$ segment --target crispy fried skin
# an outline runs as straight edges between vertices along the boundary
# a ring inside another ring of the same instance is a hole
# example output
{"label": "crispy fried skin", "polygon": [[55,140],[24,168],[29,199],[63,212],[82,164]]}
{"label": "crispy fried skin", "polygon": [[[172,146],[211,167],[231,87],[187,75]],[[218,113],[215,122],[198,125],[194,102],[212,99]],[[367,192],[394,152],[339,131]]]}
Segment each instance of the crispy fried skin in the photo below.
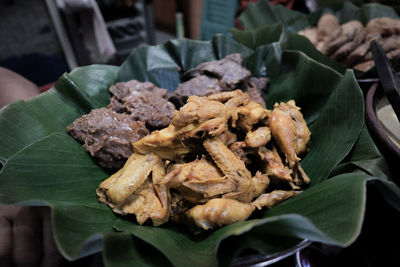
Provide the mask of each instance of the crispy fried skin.
{"label": "crispy fried skin", "polygon": [[260,127],[253,131],[249,131],[246,135],[245,140],[245,142],[248,147],[255,148],[265,146],[271,139],[271,134],[270,129],[266,126],[262,126],[264,127]]}
{"label": "crispy fried skin", "polygon": [[224,195],[224,197],[236,199],[243,202],[250,202],[253,197],[252,189],[253,191],[252,177],[250,171],[246,167],[243,161],[238,158],[222,141],[217,138],[212,138],[210,139],[206,139],[203,143],[203,145],[212,158],[215,163],[223,173],[230,181],[234,183],[236,189],[234,192]]}
{"label": "crispy fried skin", "polygon": [[198,205],[186,212],[186,216],[189,222],[193,224],[199,228],[206,230],[211,229],[236,222],[245,220],[251,215],[255,208],[256,207],[248,203],[243,203],[239,201],[232,199],[221,198],[217,198],[209,201],[203,205]]}
{"label": "crispy fried skin", "polygon": [[275,190],[270,193],[260,195],[253,203],[243,203],[233,199],[216,198],[209,201],[203,205],[197,205],[185,213],[187,219],[190,223],[203,230],[207,230],[240,221],[246,220],[251,215],[255,208],[260,209],[266,207],[270,208],[295,195],[294,191]]}
{"label": "crispy fried skin", "polygon": [[194,203],[205,203],[208,199],[218,197],[224,194],[234,191],[236,187],[234,183],[224,176],[215,164],[205,159],[201,159],[188,163],[175,165],[172,171],[171,171],[164,177],[163,182],[168,188],[174,188],[181,192],[183,197],[187,200]]}
{"label": "crispy fried skin", "polygon": [[[170,210],[170,198],[169,193],[164,186],[159,184],[165,172],[163,163],[158,157],[153,154],[142,155],[134,153],[127,161],[123,168],[100,184],[96,191],[100,202],[105,203],[112,208],[114,212],[122,214],[135,214],[139,224],[142,224],[150,218],[155,226],[165,223],[168,219]],[[150,179],[150,173],[152,173],[152,179]]]}

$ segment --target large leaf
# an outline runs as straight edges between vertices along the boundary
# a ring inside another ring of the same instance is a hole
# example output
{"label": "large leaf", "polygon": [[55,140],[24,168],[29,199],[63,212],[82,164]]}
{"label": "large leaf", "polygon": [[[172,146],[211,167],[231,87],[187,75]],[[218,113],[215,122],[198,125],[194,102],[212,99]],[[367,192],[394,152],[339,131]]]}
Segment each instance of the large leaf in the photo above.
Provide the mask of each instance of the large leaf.
{"label": "large leaf", "polygon": [[[361,21],[365,26],[371,19],[385,16],[387,17],[400,18],[394,9],[390,7],[378,4],[366,4],[359,8],[349,2],[340,1],[340,5],[333,3],[326,3],[325,7],[331,4],[334,8],[327,7],[318,10],[308,15],[303,13],[287,9],[279,5],[271,5],[268,0],[260,0],[255,3],[250,3],[241,15],[239,19],[246,31],[240,31],[235,29],[231,30],[232,34],[237,41],[253,49],[256,48],[254,41],[250,42],[250,40],[259,40],[257,46],[279,41],[283,49],[291,49],[301,51],[310,57],[318,61],[335,69],[340,73],[344,74],[346,67],[338,62],[327,57],[314,47],[308,39],[295,33],[307,27],[315,26],[321,16],[325,13],[333,13],[339,20],[341,24],[355,19]],[[277,23],[283,26],[283,34],[274,40],[270,38],[265,38],[264,35],[273,29]],[[356,76],[373,75],[375,69],[372,69],[367,73],[356,71]]]}
{"label": "large leaf", "polygon": [[[61,251],[69,260],[99,251],[101,244],[99,240],[103,235],[104,262],[107,266],[150,265],[201,266],[228,265],[234,256],[248,247],[254,247],[268,255],[289,248],[304,238],[342,246],[349,245],[358,235],[363,217],[366,182],[373,178],[367,175],[345,174],[326,180],[355,144],[363,125],[363,106],[362,95],[351,71],[341,74],[299,52],[293,51],[283,51],[280,45],[271,44],[259,47],[255,52],[225,37],[218,36],[208,42],[181,40],[173,41],[161,46],[137,48],[120,68],[98,65],[83,67],[61,77],[55,88],[31,100],[13,103],[0,111],[0,160],[4,166],[0,172],[0,203],[39,201],[49,204],[52,208],[55,239]],[[313,133],[311,150],[302,163],[312,179],[311,187],[289,201],[266,212],[259,218],[237,223],[200,236],[193,236],[184,229],[167,225],[160,227],[140,226],[134,221],[115,216],[109,208],[97,202],[95,191],[98,184],[109,175],[98,166],[73,138],[66,134],[65,129],[72,121],[90,110],[107,104],[108,87],[115,82],[136,79],[155,82],[159,86],[173,90],[181,80],[183,72],[202,62],[221,58],[234,51],[245,55],[245,64],[255,76],[269,76],[271,80],[267,101],[269,108],[276,102],[294,99],[300,106]],[[381,193],[389,194],[388,203],[395,206],[400,196],[398,188],[390,182],[376,183]],[[358,142],[359,154],[364,150],[363,142]],[[232,247],[229,243],[232,238],[240,242]],[[359,161],[364,158],[353,155],[347,157]]]}

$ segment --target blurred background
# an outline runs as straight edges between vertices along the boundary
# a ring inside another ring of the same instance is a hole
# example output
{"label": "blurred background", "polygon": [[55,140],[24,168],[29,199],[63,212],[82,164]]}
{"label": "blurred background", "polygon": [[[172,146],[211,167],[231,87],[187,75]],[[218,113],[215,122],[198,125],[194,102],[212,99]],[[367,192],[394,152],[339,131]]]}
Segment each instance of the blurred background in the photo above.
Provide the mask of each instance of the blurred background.
{"label": "blurred background", "polygon": [[[98,63],[120,65],[129,54],[133,48],[145,44],[155,45],[164,43],[170,39],[181,38],[208,40],[214,33],[223,33],[228,34],[230,27],[241,27],[235,19],[249,2],[257,2],[253,0],[74,0],[0,0],[0,65],[21,75],[40,87],[41,91],[51,87],[61,74],[69,71],[78,66]],[[305,12],[315,9],[318,4],[316,0],[271,0],[271,4],[282,4],[289,8]],[[399,1],[387,0],[382,2],[395,4]],[[369,1],[353,0],[357,4]],[[329,0],[328,2],[341,2],[337,0]]]}

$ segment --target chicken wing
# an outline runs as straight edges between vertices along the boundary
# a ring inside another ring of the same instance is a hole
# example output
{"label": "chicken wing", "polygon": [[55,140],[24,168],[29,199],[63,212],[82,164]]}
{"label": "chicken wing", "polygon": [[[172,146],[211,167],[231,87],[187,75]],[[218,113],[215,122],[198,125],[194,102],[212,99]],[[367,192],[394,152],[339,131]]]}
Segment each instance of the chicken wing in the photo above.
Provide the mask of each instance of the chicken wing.
{"label": "chicken wing", "polygon": [[250,202],[253,197],[253,191],[252,177],[250,171],[246,167],[243,161],[236,157],[234,153],[220,140],[217,138],[213,138],[207,139],[202,143],[204,147],[210,155],[215,163],[223,173],[235,186],[235,191],[222,196],[228,198],[233,198],[243,202]]}

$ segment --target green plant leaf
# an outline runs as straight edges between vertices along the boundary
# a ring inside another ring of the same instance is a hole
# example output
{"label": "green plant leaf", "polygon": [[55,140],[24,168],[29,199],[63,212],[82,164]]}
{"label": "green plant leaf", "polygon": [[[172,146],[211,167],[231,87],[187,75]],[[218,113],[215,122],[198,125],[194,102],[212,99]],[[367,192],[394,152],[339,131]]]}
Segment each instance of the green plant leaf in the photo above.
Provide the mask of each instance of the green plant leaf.
{"label": "green plant leaf", "polygon": [[268,44],[279,41],[281,37],[282,33],[282,25],[277,23],[278,24],[274,24],[262,26],[254,30],[250,31],[243,31],[233,28],[231,32],[235,40],[244,45],[254,50],[259,46]]}
{"label": "green plant leaf", "polygon": [[[277,42],[261,46],[254,51],[226,37],[217,36],[211,41],[205,42],[185,40],[172,41],[162,46],[151,47],[145,46],[134,50],[121,68],[98,65],[83,67],[62,76],[56,84],[56,88],[26,102],[21,101],[11,104],[0,111],[0,159],[3,166],[0,172],[0,203],[39,201],[49,204],[52,208],[54,233],[58,247],[66,258],[75,259],[98,251],[101,246],[100,237],[104,237],[104,261],[107,266],[155,265],[194,266],[228,265],[234,256],[248,247],[257,246],[261,252],[268,254],[287,249],[303,238],[343,246],[350,244],[358,235],[365,207],[365,183],[373,178],[365,174],[345,174],[326,180],[338,163],[342,161],[356,142],[363,125],[363,103],[360,90],[350,70],[343,75],[297,51],[283,50]],[[202,62],[221,58],[233,52],[243,53],[245,64],[255,76],[270,76],[270,87],[266,97],[270,109],[275,102],[294,99],[301,108],[312,131],[312,144],[310,152],[303,161],[303,166],[312,179],[312,185],[298,196],[270,210],[260,217],[230,225],[199,236],[192,235],[183,228],[167,225],[160,227],[140,226],[134,221],[114,215],[108,207],[98,203],[95,190],[99,183],[109,175],[97,165],[77,142],[65,132],[66,126],[92,108],[107,105],[108,87],[117,81],[136,79],[155,82],[159,86],[172,90],[181,80],[183,72]],[[394,205],[400,198],[399,189],[389,182],[375,182],[381,192],[388,195],[388,203]],[[232,238],[244,241],[234,247],[229,255],[223,246]],[[359,138],[358,152],[349,157],[360,161],[365,147]]]}

